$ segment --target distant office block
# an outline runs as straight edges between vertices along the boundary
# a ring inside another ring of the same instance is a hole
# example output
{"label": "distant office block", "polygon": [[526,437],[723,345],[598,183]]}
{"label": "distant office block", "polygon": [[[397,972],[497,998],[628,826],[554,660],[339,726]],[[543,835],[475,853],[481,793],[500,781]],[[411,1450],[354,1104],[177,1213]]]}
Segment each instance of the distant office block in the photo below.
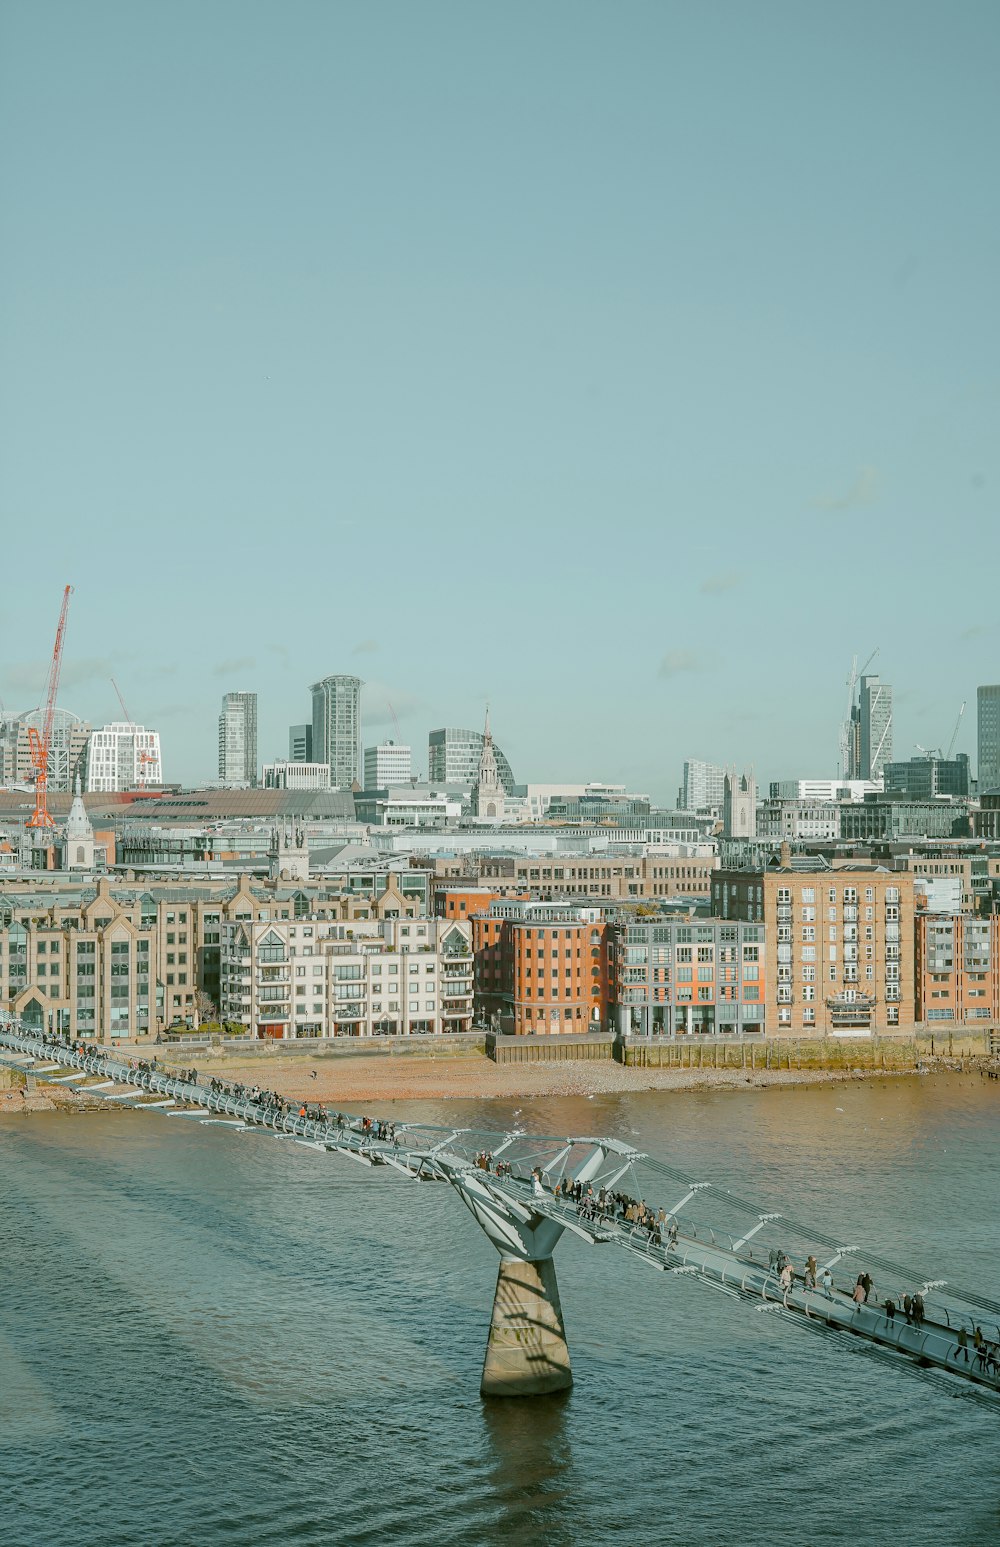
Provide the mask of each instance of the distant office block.
{"label": "distant office block", "polygon": [[326,763],[330,771],[331,786],[348,790],[358,781],[360,770],[360,696],[363,683],[358,677],[347,675],[330,675],[312,685],[312,760]]}
{"label": "distant office block", "polygon": [[364,749],[364,789],[369,790],[408,783],[412,777],[412,752],[410,746],[388,741]]}
{"label": "distant office block", "polygon": [[316,790],[328,790],[330,786],[329,767],[325,764],[290,760],[263,765],[262,771],[262,788],[267,789],[276,789],[293,791]]}
{"label": "distant office block", "polygon": [[979,686],[977,690],[978,760],[979,794],[1000,789],[1000,684]]}
{"label": "distant office block", "polygon": [[859,705],[860,721],[861,767],[859,777],[866,779],[877,779],[883,772],[885,765],[893,759],[892,686],[881,681],[879,675],[866,675],[861,678]]}
{"label": "distant office block", "polygon": [[289,760],[295,762],[312,762],[312,723],[303,723],[289,726],[288,753]]}
{"label": "distant office block", "polygon": [[696,759],[686,759],[683,766],[683,782],[678,794],[678,805],[680,810],[692,812],[715,809],[721,811],[724,801],[726,770],[723,766]]}
{"label": "distant office block", "polygon": [[231,692],[224,695],[219,719],[218,738],[218,769],[220,781],[226,785],[255,787],[257,780],[257,694],[252,692]]}
{"label": "distant office block", "polygon": [[[428,780],[431,785],[466,786],[471,789],[477,782],[484,743],[484,733],[456,728],[443,728],[430,731],[428,742]],[[497,744],[493,741],[492,748],[500,781],[507,795],[513,795],[515,782],[509,762]]]}

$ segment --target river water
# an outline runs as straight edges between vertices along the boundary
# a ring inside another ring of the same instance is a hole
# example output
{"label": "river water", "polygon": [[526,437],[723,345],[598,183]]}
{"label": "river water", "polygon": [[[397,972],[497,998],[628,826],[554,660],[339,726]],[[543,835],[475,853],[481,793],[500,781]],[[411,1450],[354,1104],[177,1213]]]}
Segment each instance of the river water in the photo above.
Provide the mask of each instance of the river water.
{"label": "river water", "polygon": [[[571,1393],[539,1402],[481,1401],[478,1385],[498,1258],[452,1191],[250,1134],[124,1113],[15,1117],[0,1122],[3,1246],[0,1303],[0,1537],[5,1547],[248,1547],[274,1543],[395,1547],[603,1547],[603,1543],[728,1547],[750,1542],[914,1546],[1000,1543],[1000,1423],[988,1412],[838,1350],[723,1296],[566,1236],[555,1254],[576,1382]],[[1000,1087],[971,1075],[786,1089],[524,1101],[517,1122],[544,1133],[608,1133],[783,1211],[994,1295],[1000,1288]],[[398,1104],[393,1115],[502,1130],[518,1103]]]}

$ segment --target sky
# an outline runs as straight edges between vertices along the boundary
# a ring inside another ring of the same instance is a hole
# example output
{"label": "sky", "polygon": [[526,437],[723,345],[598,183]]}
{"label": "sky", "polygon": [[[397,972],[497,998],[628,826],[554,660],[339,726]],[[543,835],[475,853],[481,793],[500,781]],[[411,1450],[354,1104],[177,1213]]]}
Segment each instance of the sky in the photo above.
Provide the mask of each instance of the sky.
{"label": "sky", "polygon": [[895,756],[949,742],[962,700],[970,700],[956,747],[975,756],[975,686],[1000,680],[1000,177],[1000,10],[993,0],[755,0],[541,0],[87,0],[7,0],[0,10],[0,530],[0,699],[13,714],[41,701],[64,583],[73,584],[59,702],[97,724],[120,716],[113,675],[135,721],[161,731],[167,780],[215,778],[221,694],[258,691],[261,759],[287,755],[287,725],[310,717],[308,685],[331,671],[362,676],[365,743],[400,732],[425,770],[428,729],[481,725],[488,699],[494,733],[520,780],[612,780],[672,802],[686,756],[754,766],[759,780],[834,775],[853,655],[895,686]]}

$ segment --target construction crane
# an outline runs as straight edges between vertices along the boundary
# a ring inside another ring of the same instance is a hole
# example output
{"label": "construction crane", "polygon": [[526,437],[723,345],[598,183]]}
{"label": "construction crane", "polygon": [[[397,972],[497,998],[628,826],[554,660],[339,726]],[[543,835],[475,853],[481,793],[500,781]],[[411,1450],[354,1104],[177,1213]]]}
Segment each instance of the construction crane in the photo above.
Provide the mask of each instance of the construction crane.
{"label": "construction crane", "polygon": [[946,754],[946,760],[951,760],[966,707],[966,701],[963,701],[960,708],[953,733]]}
{"label": "construction crane", "polygon": [[48,678],[41,732],[34,726],[28,726],[29,753],[34,772],[35,790],[35,803],[33,812],[26,825],[29,829],[53,829],[56,824],[47,807],[48,760],[61,665],[69,600],[72,590],[71,585],[65,585]]}
{"label": "construction crane", "polygon": [[137,727],[131,717],[116,680],[112,676],[111,681],[122,709],[125,720],[131,730],[136,762],[136,788],[143,789],[146,785],[146,769],[148,764],[155,763],[156,759],[154,754],[140,747]]}

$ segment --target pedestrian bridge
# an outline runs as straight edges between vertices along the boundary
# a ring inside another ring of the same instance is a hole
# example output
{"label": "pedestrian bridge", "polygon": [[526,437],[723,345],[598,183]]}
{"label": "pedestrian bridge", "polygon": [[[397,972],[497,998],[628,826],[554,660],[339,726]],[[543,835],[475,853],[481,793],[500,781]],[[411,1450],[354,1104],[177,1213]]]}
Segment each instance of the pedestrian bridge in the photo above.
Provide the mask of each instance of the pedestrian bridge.
{"label": "pedestrian bridge", "polygon": [[[520,1129],[498,1132],[432,1126],[291,1107],[245,1090],[187,1077],[103,1049],[51,1040],[6,1017],[0,1024],[0,1065],[118,1106],[304,1146],[369,1167],[388,1166],[410,1181],[451,1184],[501,1255],[481,1388],[483,1395],[539,1395],[567,1388],[572,1376],[553,1258],[554,1247],[567,1230],[596,1247],[611,1248],[668,1278],[679,1275],[831,1343],[840,1351],[873,1360],[919,1379],[945,1394],[1000,1409],[1000,1302],[873,1253],[848,1238],[838,1239],[751,1201],[607,1137],[544,1137]],[[775,1261],[781,1253],[803,1264],[811,1253],[834,1280],[824,1292],[799,1271],[783,1282]],[[885,1302],[920,1293],[926,1305],[922,1320],[889,1314]],[[853,1299],[857,1276],[864,1271],[878,1280],[869,1304]]]}

